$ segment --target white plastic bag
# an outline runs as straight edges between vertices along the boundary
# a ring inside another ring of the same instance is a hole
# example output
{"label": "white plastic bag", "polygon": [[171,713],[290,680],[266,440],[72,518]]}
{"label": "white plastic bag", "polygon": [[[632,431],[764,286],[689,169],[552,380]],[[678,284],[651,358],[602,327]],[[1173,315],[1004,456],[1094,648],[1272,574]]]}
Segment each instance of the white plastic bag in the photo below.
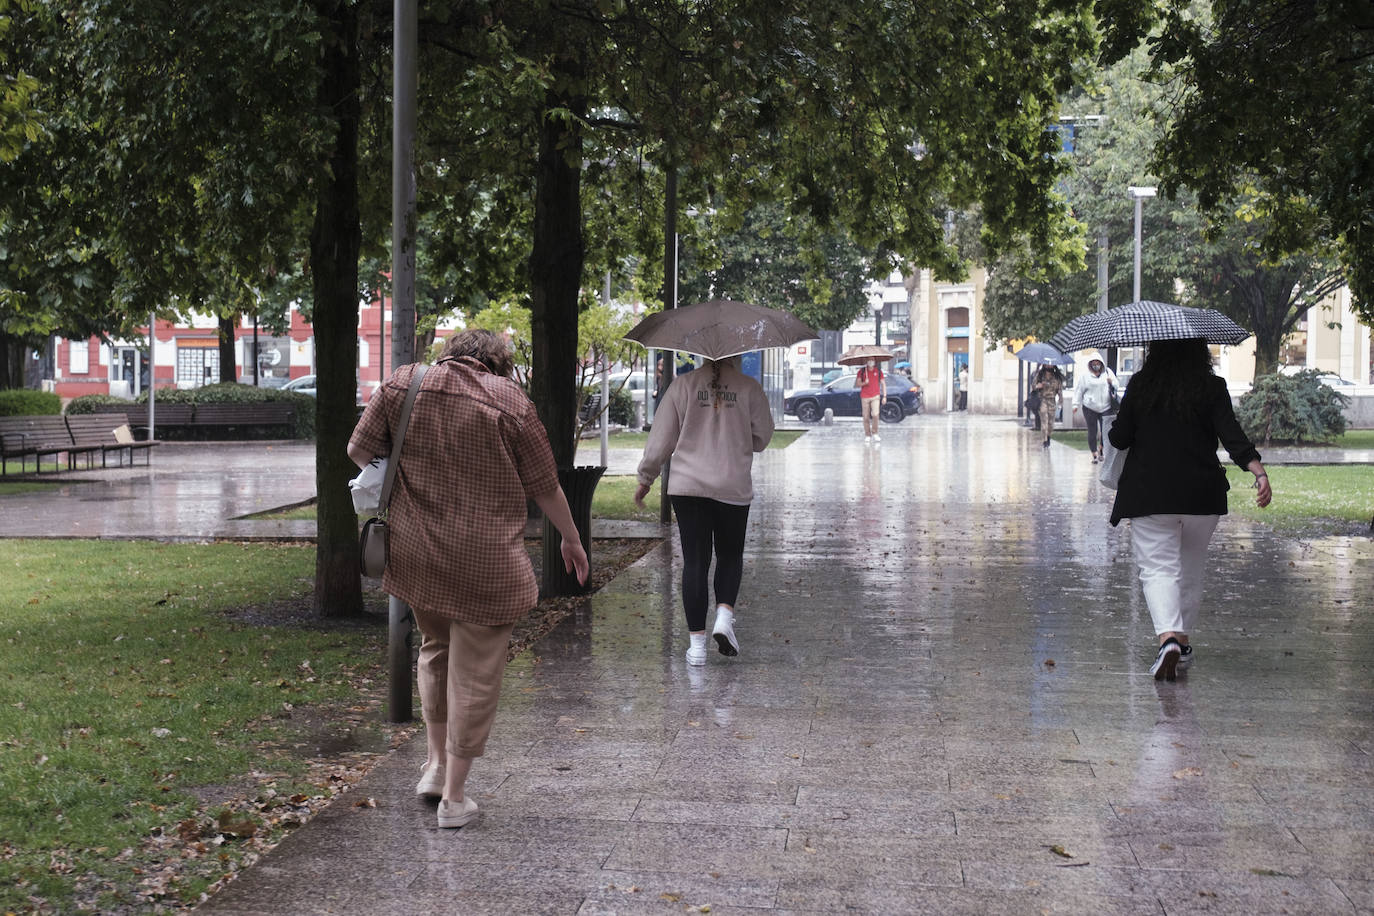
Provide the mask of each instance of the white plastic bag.
{"label": "white plastic bag", "polygon": [[1125,464],[1129,449],[1120,450],[1113,446],[1108,436],[1115,415],[1108,415],[1103,421],[1102,437],[1103,460],[1099,475],[1099,480],[1102,485],[1113,490],[1117,489],[1120,477]]}
{"label": "white plastic bag", "polygon": [[350,483],[351,494],[356,513],[374,513],[378,510],[382,488],[387,468],[387,458],[374,458]]}

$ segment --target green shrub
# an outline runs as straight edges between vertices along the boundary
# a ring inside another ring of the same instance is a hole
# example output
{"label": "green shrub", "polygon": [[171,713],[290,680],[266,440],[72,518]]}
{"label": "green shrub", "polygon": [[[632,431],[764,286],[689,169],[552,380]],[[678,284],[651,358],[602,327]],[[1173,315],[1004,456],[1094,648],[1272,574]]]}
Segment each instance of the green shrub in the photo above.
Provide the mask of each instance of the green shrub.
{"label": "green shrub", "polygon": [[0,416],[58,415],[62,412],[61,399],[56,393],[26,389],[0,390]]}
{"label": "green shrub", "polygon": [[120,411],[128,407],[130,400],[106,394],[93,394],[78,397],[71,400],[64,411],[70,415],[77,415]]}
{"label": "green shrub", "polygon": [[[295,406],[295,419],[290,434],[293,438],[313,438],[315,434],[316,402],[314,397],[293,391],[257,387],[235,383],[220,383],[192,389],[158,388],[156,404],[207,404],[289,402]],[[89,395],[73,399],[66,411],[73,414],[103,412],[126,409],[131,401],[107,395]],[[197,430],[158,427],[158,438],[180,439],[193,438]],[[253,438],[268,438],[280,434],[264,428],[259,436],[249,436]],[[144,407],[149,402],[145,391],[133,402]]]}
{"label": "green shrub", "polygon": [[199,388],[175,390],[165,393],[159,389],[158,400],[170,403],[216,404],[280,402],[289,402],[295,406],[295,421],[291,433],[293,438],[314,438],[315,432],[316,398],[296,392],[229,382],[203,386]]}
{"label": "green shrub", "polygon": [[1251,390],[1240,398],[1237,419],[1253,441],[1265,445],[1277,442],[1299,444],[1330,441],[1346,432],[1346,421],[1343,410],[1349,403],[1348,398],[1319,381],[1321,373],[1314,370],[1305,370],[1295,375],[1274,374],[1257,377]]}

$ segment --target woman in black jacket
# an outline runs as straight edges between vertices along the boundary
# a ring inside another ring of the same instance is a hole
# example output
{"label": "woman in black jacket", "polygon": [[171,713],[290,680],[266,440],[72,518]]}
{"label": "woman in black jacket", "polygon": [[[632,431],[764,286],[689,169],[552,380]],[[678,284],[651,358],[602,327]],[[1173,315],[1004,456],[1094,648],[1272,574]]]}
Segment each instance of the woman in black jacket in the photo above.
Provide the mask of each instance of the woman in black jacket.
{"label": "woman in black jacket", "polygon": [[1187,667],[1193,657],[1188,635],[1196,623],[1201,602],[1206,549],[1220,516],[1227,513],[1227,477],[1216,456],[1218,439],[1238,466],[1255,474],[1258,506],[1267,507],[1273,496],[1260,457],[1235,418],[1225,382],[1213,374],[1210,351],[1204,339],[1152,341],[1143,368],[1133,376],[1108,437],[1115,448],[1128,450],[1110,520],[1114,526],[1123,518],[1131,519],[1133,554],[1160,644],[1150,672],[1156,679],[1174,680],[1177,669]]}

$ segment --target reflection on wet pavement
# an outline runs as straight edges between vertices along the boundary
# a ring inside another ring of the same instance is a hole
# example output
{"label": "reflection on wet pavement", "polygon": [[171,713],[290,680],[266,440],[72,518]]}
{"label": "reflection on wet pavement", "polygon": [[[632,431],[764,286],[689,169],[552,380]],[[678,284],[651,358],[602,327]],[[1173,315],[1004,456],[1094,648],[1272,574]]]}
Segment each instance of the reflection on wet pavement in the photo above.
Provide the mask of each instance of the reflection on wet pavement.
{"label": "reflection on wet pavement", "polygon": [[1295,543],[1237,518],[1224,518],[1213,544],[1195,664],[1176,684],[1156,684],[1147,673],[1154,639],[1130,559],[1129,528],[1107,525],[1109,502],[1086,452],[1040,444],[1015,422],[963,415],[910,418],[867,446],[857,426],[816,427],[789,448],[760,454],[737,624],[742,655],[687,668],[674,543],[654,549],[510,667],[494,735],[469,784],[484,819],[461,832],[435,830],[433,809],[409,794],[424,742],[413,742],[375,770],[363,789],[379,807],[334,806],[201,909],[232,914],[420,911],[584,913],[734,911],[1253,913],[1374,911],[1374,627],[1369,614],[1374,550],[1359,538]]}

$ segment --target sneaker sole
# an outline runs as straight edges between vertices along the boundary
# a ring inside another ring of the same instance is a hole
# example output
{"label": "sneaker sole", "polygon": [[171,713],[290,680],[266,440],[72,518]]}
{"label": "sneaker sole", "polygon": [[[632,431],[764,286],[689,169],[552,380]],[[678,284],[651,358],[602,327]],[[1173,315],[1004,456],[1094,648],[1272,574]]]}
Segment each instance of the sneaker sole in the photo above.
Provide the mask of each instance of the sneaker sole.
{"label": "sneaker sole", "polygon": [[729,639],[724,633],[716,633],[714,636],[720,654],[726,656],[733,657],[738,655],[738,648]]}
{"label": "sneaker sole", "polygon": [[1172,683],[1176,680],[1177,664],[1179,657],[1179,651],[1167,652],[1157,663],[1153,674],[1155,681],[1164,680]]}
{"label": "sneaker sole", "polygon": [[477,818],[481,811],[474,811],[469,813],[452,817],[442,818],[437,819],[438,827],[444,829],[450,829],[461,828],[467,825]]}

